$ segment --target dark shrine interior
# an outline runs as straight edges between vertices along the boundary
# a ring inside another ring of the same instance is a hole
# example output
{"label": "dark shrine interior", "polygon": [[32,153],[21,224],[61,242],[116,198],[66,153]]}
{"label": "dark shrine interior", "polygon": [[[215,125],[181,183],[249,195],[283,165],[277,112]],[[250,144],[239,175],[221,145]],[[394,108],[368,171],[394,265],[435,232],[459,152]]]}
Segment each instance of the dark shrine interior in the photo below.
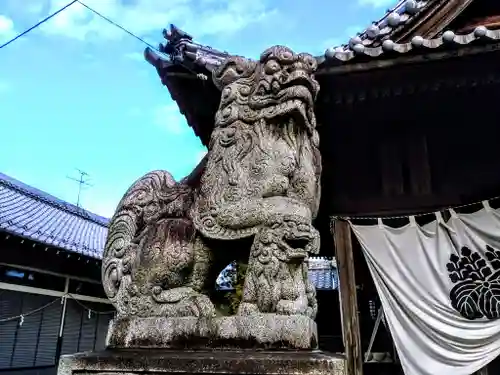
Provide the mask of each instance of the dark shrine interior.
{"label": "dark shrine interior", "polygon": [[[494,197],[500,189],[500,177],[496,171],[500,161],[500,156],[495,149],[500,130],[493,120],[500,110],[496,104],[498,96],[497,52],[484,54],[426,63],[394,66],[390,69],[371,70],[345,75],[323,76],[321,82],[323,91],[318,100],[317,109],[323,161],[323,175],[322,212],[337,216],[378,216],[419,213]],[[328,96],[330,86],[335,95]]]}
{"label": "dark shrine interior", "polygon": [[[500,130],[494,120],[500,113],[498,104],[500,76],[496,67],[500,52],[492,52],[419,63],[395,64],[389,69],[362,69],[358,72],[317,76],[322,89],[316,105],[323,162],[321,209],[315,224],[322,234],[321,256],[334,256],[333,238],[330,231],[330,216],[364,217],[369,216],[394,216],[432,212],[500,196],[500,175],[497,171],[500,164],[500,154],[496,151]],[[380,301],[374,301],[377,294],[359,245],[353,237],[354,256],[362,344],[365,351],[375,322],[373,304],[379,307]],[[382,328],[375,343],[377,351],[390,350],[390,341],[386,331]],[[399,226],[409,223],[407,219],[387,220],[388,225]],[[432,214],[417,219],[423,223],[435,219]],[[463,209],[475,211],[481,207],[479,203]],[[491,205],[500,207],[500,200],[493,199]],[[320,330],[327,329],[318,316]],[[357,221],[361,223],[374,224],[374,220]]]}

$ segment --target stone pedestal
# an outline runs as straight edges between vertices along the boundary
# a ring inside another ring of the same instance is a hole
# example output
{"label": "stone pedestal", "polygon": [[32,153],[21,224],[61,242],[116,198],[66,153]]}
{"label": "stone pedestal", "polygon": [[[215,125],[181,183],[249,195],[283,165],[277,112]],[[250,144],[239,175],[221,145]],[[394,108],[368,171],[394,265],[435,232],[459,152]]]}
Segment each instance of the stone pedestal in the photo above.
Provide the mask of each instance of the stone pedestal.
{"label": "stone pedestal", "polygon": [[162,374],[198,374],[202,375],[221,374],[276,375],[281,374],[312,375],[345,375],[344,358],[313,351],[291,351],[217,350],[185,350],[119,349],[109,349],[102,352],[67,355],[61,358],[58,375],[95,374],[109,375]]}
{"label": "stone pedestal", "polygon": [[236,316],[208,319],[190,317],[168,318],[121,318],[110,322],[105,351],[75,354],[63,356],[60,361],[58,375],[82,375],[99,374],[103,375],[164,374],[197,374],[201,375],[218,374],[241,374],[256,375],[260,374],[333,375],[345,374],[345,361],[343,357],[323,353],[317,350],[317,332],[316,323],[310,318],[303,316],[281,316],[273,314],[261,314],[249,316]]}
{"label": "stone pedestal", "polygon": [[182,349],[186,348],[193,349],[297,349],[301,350],[316,349],[318,344],[317,331],[317,324],[311,319],[302,315],[282,316],[274,314],[259,314],[247,316],[232,316],[209,319],[190,317],[162,318],[121,318],[113,320],[110,324],[106,341],[106,348],[146,349],[144,348]]}

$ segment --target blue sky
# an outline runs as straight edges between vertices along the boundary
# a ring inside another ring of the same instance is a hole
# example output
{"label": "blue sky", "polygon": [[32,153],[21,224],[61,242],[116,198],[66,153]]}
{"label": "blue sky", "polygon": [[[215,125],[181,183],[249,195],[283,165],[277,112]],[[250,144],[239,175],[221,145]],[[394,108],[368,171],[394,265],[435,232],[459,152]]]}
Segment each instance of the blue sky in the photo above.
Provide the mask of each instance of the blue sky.
{"label": "blue sky", "polygon": [[[76,203],[78,186],[66,176],[79,177],[74,168],[80,168],[90,175],[92,186],[83,191],[81,202],[84,208],[107,217],[111,216],[121,196],[135,179],[154,169],[167,169],[179,180],[195,167],[205,150],[188,126],[152,67],[141,58],[145,45],[91,13],[77,3],[42,26],[8,46],[0,50],[0,171],[69,202]],[[196,41],[232,53],[255,58],[266,48],[275,44],[285,44],[297,51],[320,55],[326,48],[347,42],[351,36],[382,16],[397,1],[391,0],[84,0],[86,4],[153,44],[160,42],[162,29],[172,22],[192,35]],[[70,0],[0,0],[0,44],[66,4]]]}

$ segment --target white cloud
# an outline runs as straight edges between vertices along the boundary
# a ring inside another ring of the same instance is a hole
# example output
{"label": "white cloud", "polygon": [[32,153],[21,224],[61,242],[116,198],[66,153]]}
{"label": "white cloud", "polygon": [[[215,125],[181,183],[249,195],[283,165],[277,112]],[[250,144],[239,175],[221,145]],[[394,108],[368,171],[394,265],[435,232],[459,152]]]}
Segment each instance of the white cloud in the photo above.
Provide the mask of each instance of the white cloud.
{"label": "white cloud", "polygon": [[41,14],[45,10],[49,4],[49,0],[0,0],[1,8],[17,14],[21,12],[26,13],[32,16],[34,15],[37,16]]}
{"label": "white cloud", "polygon": [[180,113],[176,103],[172,101],[172,103],[158,107],[154,111],[153,116],[153,120],[156,125],[170,133],[174,135],[179,135],[184,133],[188,128],[184,116]]}
{"label": "white cloud", "polygon": [[323,53],[329,48],[339,47],[340,46],[348,43],[350,39],[358,33],[365,29],[358,25],[351,25],[344,30],[338,37],[330,38],[325,40],[321,43],[319,45],[321,48],[320,52]]}
{"label": "white cloud", "polygon": [[339,46],[343,43],[345,43],[345,40],[343,40],[340,38],[331,38],[324,41],[320,44],[320,51],[323,52],[327,49],[333,47],[335,47]]}
{"label": "white cloud", "polygon": [[10,85],[6,82],[0,81],[0,94],[4,93],[8,91],[9,91],[10,87]]}
{"label": "white cloud", "polygon": [[44,7],[44,3],[43,1],[35,0],[23,0],[23,9],[27,12],[33,14],[39,14],[43,11]]}
{"label": "white cloud", "polygon": [[141,115],[143,111],[138,107],[130,107],[127,112],[129,116],[136,117]]}
{"label": "white cloud", "polygon": [[203,158],[204,158],[207,153],[207,150],[203,150],[199,152],[196,154],[195,161],[197,165]]}
{"label": "white cloud", "polygon": [[396,5],[398,1],[392,0],[358,0],[358,3],[363,6],[370,6],[376,8],[386,7],[390,7]]}
{"label": "white cloud", "polygon": [[0,43],[8,41],[10,39],[15,36],[14,23],[9,17],[0,14]]}
{"label": "white cloud", "polygon": [[136,52],[133,52],[125,54],[125,58],[136,61],[144,63],[143,62],[145,61],[144,54],[142,53]]}
{"label": "white cloud", "polygon": [[119,202],[119,198],[104,200],[103,197],[98,197],[94,195],[85,198],[88,198],[83,200],[82,207],[87,210],[98,215],[102,216],[106,218],[111,218],[114,214],[117,206]]}
{"label": "white cloud", "polygon": [[346,36],[352,37],[353,36],[360,32],[364,31],[367,28],[365,27],[363,28],[362,26],[358,25],[351,25],[345,29],[344,34]]}
{"label": "white cloud", "polygon": [[[144,36],[149,33],[158,31],[172,23],[187,30],[198,38],[207,35],[213,35],[223,33],[233,33],[253,23],[261,22],[275,11],[266,6],[263,0],[217,0],[171,0],[165,1],[137,0],[130,4],[126,4],[121,0],[84,0],[85,4],[137,35]],[[124,32],[91,12],[79,3],[75,3],[41,27],[42,31],[49,35],[57,35],[82,40],[92,37],[102,40],[115,40],[127,36]],[[50,6],[48,12],[53,12],[65,5],[68,0],[50,0]]]}

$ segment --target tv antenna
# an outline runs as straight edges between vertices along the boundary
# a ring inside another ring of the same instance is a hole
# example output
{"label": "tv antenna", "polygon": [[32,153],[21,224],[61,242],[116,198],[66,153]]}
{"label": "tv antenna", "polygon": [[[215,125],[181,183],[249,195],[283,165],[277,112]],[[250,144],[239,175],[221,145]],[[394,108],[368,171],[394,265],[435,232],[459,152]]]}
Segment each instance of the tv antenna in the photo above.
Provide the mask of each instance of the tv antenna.
{"label": "tv antenna", "polygon": [[82,189],[87,186],[92,187],[90,186],[94,186],[88,182],[89,174],[77,168],[76,169],[80,175],[80,179],[69,176],[66,177],[78,183],[78,193],[76,206],[81,209],[80,204],[80,200]]}

